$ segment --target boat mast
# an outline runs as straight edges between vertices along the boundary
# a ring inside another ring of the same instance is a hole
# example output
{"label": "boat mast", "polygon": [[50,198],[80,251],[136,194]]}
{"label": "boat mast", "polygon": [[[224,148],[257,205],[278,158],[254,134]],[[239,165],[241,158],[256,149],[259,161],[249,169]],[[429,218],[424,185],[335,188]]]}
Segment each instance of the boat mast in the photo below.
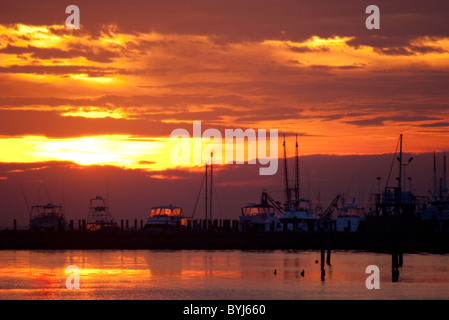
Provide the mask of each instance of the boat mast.
{"label": "boat mast", "polygon": [[400,153],[398,158],[399,162],[399,172],[398,183],[399,193],[401,192],[402,174],[402,133],[400,136]]}
{"label": "boat mast", "polygon": [[207,215],[208,208],[207,210],[208,204],[208,199],[207,195],[208,191],[207,184],[207,163],[206,161],[205,168],[205,214],[206,228],[207,230],[208,220],[208,213]]}
{"label": "boat mast", "polygon": [[299,159],[298,142],[298,138],[296,133],[296,149],[295,153],[296,159],[295,186],[295,197],[296,205],[298,205],[299,201]]}
{"label": "boat mast", "polygon": [[446,168],[446,151],[444,151],[443,156],[443,190],[447,191],[447,183],[446,178],[447,180],[446,173],[447,175]]}
{"label": "boat mast", "polygon": [[209,199],[210,204],[210,208],[209,213],[210,221],[212,222],[212,189],[213,169],[213,152],[211,152],[211,156],[210,175],[210,201]]}
{"label": "boat mast", "polygon": [[288,181],[288,176],[287,161],[286,148],[285,133],[283,134],[284,138],[283,144],[284,152],[284,163],[285,181],[285,185],[286,201],[286,205],[287,209],[289,209],[291,200],[290,197],[290,193]]}
{"label": "boat mast", "polygon": [[437,185],[436,168],[436,154],[434,150],[433,165],[433,193],[435,201],[437,197]]}

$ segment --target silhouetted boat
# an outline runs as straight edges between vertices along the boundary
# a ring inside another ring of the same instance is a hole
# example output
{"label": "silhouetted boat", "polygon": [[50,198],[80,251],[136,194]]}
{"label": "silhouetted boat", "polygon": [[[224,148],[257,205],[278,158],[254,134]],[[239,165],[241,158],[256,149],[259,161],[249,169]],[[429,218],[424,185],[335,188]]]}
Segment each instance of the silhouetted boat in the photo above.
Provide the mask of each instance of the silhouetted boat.
{"label": "silhouetted boat", "polygon": [[[246,206],[241,208],[241,215],[239,218],[239,226],[242,231],[282,231],[282,229],[279,218],[276,216],[279,211],[279,207],[271,197],[265,192],[263,192],[261,202],[260,204],[250,204]],[[274,203],[271,205],[268,203],[270,202]]]}
{"label": "silhouetted boat", "polygon": [[[405,232],[421,232],[423,226],[422,222],[416,215],[417,197],[410,191],[406,191],[405,182],[405,167],[410,164],[414,157],[409,158],[408,162],[403,162],[403,153],[402,149],[403,137],[401,133],[395,153],[394,157],[398,162],[397,186],[389,186],[390,174],[389,174],[384,191],[381,192],[380,183],[380,177],[378,177],[378,192],[375,196],[375,209],[370,211],[366,216],[366,222],[365,226],[367,231],[396,233]],[[394,163],[393,161],[389,172],[391,173]],[[399,146],[399,156],[396,157]]]}
{"label": "silhouetted boat", "polygon": [[434,183],[432,196],[424,201],[421,206],[418,207],[415,214],[418,218],[431,228],[432,231],[449,231],[449,195],[447,186],[446,155],[444,152],[443,168],[444,168],[443,176],[439,180],[439,188],[437,185],[436,160],[436,156],[434,152]]}
{"label": "silhouetted boat", "polygon": [[345,232],[353,232],[358,231],[360,223],[365,220],[365,208],[361,207],[357,205],[354,198],[353,203],[346,203],[344,197],[342,197],[341,206],[337,207],[336,230],[338,232],[344,231]]}
{"label": "silhouetted boat", "polygon": [[179,230],[180,228],[187,227],[188,222],[190,218],[184,217],[182,212],[182,208],[173,206],[171,204],[167,206],[158,206],[151,208],[149,217],[146,223],[144,228],[147,230]]}
{"label": "silhouetted boat", "polygon": [[285,208],[280,220],[283,230],[302,231],[317,231],[320,219],[312,213],[310,200],[306,199],[300,198],[299,185],[299,166],[298,143],[296,136],[296,168],[294,192],[296,197],[292,200],[291,192],[291,188],[289,188],[288,179],[287,160],[286,151],[285,134],[283,146],[284,148],[284,158],[285,180],[285,189],[286,197]]}
{"label": "silhouetted boat", "polygon": [[87,222],[87,230],[94,231],[116,230],[120,229],[114,220],[110,212],[105,199],[98,195],[95,199],[90,199],[90,204],[88,217]]}
{"label": "silhouetted boat", "polygon": [[66,221],[62,210],[62,206],[58,206],[51,203],[44,205],[40,205],[32,206],[31,209],[29,226],[30,230],[35,231],[62,231],[67,230],[68,226]]}

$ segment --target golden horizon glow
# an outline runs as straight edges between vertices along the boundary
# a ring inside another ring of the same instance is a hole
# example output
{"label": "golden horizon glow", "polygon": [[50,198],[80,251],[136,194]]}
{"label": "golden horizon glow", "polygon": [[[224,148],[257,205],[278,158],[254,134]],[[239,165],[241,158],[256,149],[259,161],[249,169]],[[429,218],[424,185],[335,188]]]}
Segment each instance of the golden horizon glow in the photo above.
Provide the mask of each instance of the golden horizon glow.
{"label": "golden horizon glow", "polygon": [[[79,32],[62,32],[66,27],[59,25],[0,25],[0,49],[8,49],[1,53],[0,58],[8,84],[18,83],[14,96],[21,97],[22,91],[31,92],[30,97],[40,97],[44,102],[16,106],[5,103],[0,106],[0,110],[53,112],[60,117],[100,119],[111,118],[121,121],[145,120],[155,118],[162,124],[179,124],[180,128],[191,129],[190,121],[185,118],[188,113],[206,117],[209,127],[232,128],[276,128],[280,132],[300,132],[300,147],[302,155],[323,154],[347,155],[352,154],[379,154],[392,152],[399,134],[404,133],[417,153],[449,148],[448,111],[441,110],[436,118],[413,119],[423,114],[416,110],[409,119],[400,120],[401,110],[391,111],[380,108],[358,113],[356,108],[346,111],[345,105],[361,103],[372,104],[369,97],[365,99],[360,93],[354,92],[354,102],[342,95],[334,101],[320,101],[316,94],[298,106],[297,97],[287,94],[270,95],[262,90],[255,90],[246,84],[272,82],[272,77],[261,70],[278,67],[288,71],[274,79],[289,84],[304,80],[305,86],[301,95],[308,90],[306,78],[317,76],[315,70],[324,70],[323,81],[330,81],[327,75],[337,76],[349,82],[369,78],[369,74],[377,70],[388,70],[406,77],[415,75],[409,70],[447,70],[449,66],[449,37],[416,37],[398,54],[385,54],[382,49],[366,45],[352,46],[351,41],[356,40],[356,36],[342,35],[326,38],[312,35],[304,41],[280,40],[262,40],[221,44],[212,36],[203,35],[151,32],[124,32],[116,25],[104,25],[96,37],[84,29]],[[29,135],[4,136],[0,138],[0,146],[10,152],[0,155],[0,162],[72,161],[81,165],[107,164],[127,168],[158,170],[177,168],[170,160],[170,153],[175,142],[169,140],[169,132],[158,132],[157,137],[146,137],[144,142],[129,129],[129,133],[121,135],[111,134],[60,139]],[[296,113],[270,120],[271,114],[258,114],[266,105],[277,111],[277,104],[291,108],[299,108]],[[62,98],[61,103],[46,105],[44,100],[50,92],[54,98]],[[375,104],[396,104],[388,97],[379,97]],[[98,97],[113,97],[111,102],[95,102]],[[179,167],[196,170],[197,165],[185,163]],[[305,79],[289,72],[306,71]],[[234,93],[240,86],[244,88],[240,96]],[[76,105],[76,99],[84,100],[83,105]],[[423,96],[421,104],[426,105],[427,101]],[[209,142],[202,140],[202,149]],[[62,99],[75,100],[73,104]],[[254,105],[254,114],[248,113]],[[446,103],[441,97],[440,105]]]}

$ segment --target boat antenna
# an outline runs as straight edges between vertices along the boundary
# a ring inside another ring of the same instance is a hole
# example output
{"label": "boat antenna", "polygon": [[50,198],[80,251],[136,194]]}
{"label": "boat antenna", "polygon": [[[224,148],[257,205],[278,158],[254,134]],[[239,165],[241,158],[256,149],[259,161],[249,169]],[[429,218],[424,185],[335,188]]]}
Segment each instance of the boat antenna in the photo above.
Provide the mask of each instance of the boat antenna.
{"label": "boat antenna", "polygon": [[205,177],[204,175],[201,183],[200,190],[199,190],[195,205],[193,210],[191,219],[193,220],[195,212],[196,212],[197,205],[199,201],[200,195],[201,197],[201,192],[204,184],[205,178]]}
{"label": "boat antenna", "polygon": [[31,211],[26,198],[25,193],[23,189],[23,187],[21,184],[20,187],[22,192],[22,196],[23,194],[24,199],[27,209],[28,212],[30,216],[30,220],[31,218]]}
{"label": "boat antenna", "polygon": [[290,203],[291,201],[290,197],[290,193],[288,181],[288,177],[287,160],[286,149],[285,132],[283,135],[284,139],[283,143],[284,153],[284,158],[285,184],[285,191],[286,195],[287,209],[290,207]]}
{"label": "boat antenna", "polygon": [[207,161],[205,164],[205,214],[206,228],[207,230],[208,222],[207,214],[208,208],[207,210],[208,204],[208,198],[207,194],[208,190],[207,183]]}
{"label": "boat antenna", "polygon": [[211,223],[212,221],[212,191],[213,187],[212,183],[213,179],[213,150],[211,153],[210,175],[210,205],[209,216]]}
{"label": "boat antenna", "polygon": [[444,151],[443,158],[444,156],[443,161],[443,187],[446,191],[447,189],[447,179],[446,162],[446,151]]}
{"label": "boat antenna", "polygon": [[298,204],[299,200],[299,160],[298,141],[298,136],[296,133],[296,148],[295,152],[296,164],[295,185],[295,199]]}
{"label": "boat antenna", "polygon": [[400,134],[400,150],[399,157],[397,158],[399,162],[399,172],[398,187],[399,193],[401,192],[401,188],[402,170],[402,134]]}
{"label": "boat antenna", "polygon": [[62,208],[63,214],[65,209],[66,209],[65,206],[65,193],[64,188],[65,190],[64,185],[64,179],[62,179],[62,204],[63,210]]}
{"label": "boat antenna", "polygon": [[54,203],[53,202],[44,184],[42,184],[45,192],[46,192],[48,198],[50,202],[50,203]]}
{"label": "boat antenna", "polygon": [[399,139],[395,150],[395,152],[393,158],[393,160],[391,164],[389,173],[387,179],[385,187],[385,189],[388,187],[389,181],[391,175],[394,162],[394,160],[395,160],[398,147],[399,143]]}
{"label": "boat antenna", "polygon": [[106,205],[108,208],[109,204],[109,185],[108,180],[109,180],[107,176],[106,181]]}
{"label": "boat antenna", "polygon": [[437,186],[436,168],[436,154],[434,150],[433,165],[433,194],[436,200],[437,194],[437,190],[436,192]]}

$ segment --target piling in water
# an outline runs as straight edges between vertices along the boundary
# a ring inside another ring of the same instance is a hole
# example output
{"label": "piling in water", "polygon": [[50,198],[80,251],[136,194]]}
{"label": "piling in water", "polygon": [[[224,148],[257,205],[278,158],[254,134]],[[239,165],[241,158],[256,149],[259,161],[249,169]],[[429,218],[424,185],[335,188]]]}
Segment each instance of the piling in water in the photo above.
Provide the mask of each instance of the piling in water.
{"label": "piling in water", "polygon": [[398,252],[394,251],[392,253],[392,282],[397,282],[399,278],[399,256]]}
{"label": "piling in water", "polygon": [[325,271],[324,267],[325,255],[325,250],[323,249],[321,249],[321,280],[324,281],[325,279]]}

